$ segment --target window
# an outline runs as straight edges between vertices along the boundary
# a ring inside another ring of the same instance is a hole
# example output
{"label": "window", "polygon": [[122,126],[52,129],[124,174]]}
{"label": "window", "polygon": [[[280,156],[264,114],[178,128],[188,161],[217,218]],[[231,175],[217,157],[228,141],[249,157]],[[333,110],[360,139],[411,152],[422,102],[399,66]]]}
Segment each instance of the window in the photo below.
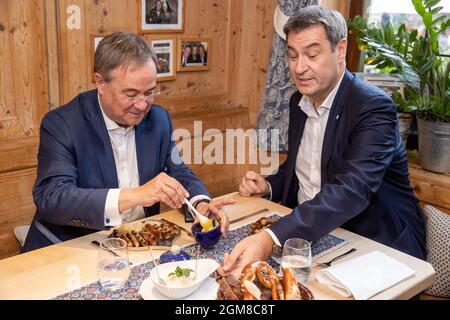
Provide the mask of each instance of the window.
{"label": "window", "polygon": [[[411,0],[369,0],[367,11],[366,11],[368,22],[376,25],[374,26],[380,26],[385,23],[390,22],[396,30],[402,23],[405,23],[407,29],[416,29],[423,32],[425,31],[425,27],[423,25],[421,17],[417,14]],[[448,29],[446,33],[441,35],[440,40],[440,52],[443,54],[450,55],[450,29]],[[443,8],[442,13],[450,16],[450,0],[441,0],[440,4]],[[372,67],[370,66],[365,66],[365,72],[370,72]]]}

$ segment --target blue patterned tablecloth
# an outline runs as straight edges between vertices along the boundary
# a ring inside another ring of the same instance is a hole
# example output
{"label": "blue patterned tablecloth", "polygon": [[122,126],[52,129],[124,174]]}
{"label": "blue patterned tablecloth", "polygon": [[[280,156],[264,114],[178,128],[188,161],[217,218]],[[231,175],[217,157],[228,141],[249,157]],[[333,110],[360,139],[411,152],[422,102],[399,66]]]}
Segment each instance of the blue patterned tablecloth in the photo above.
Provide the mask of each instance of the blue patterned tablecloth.
{"label": "blue patterned tablecloth", "polygon": [[[150,274],[151,270],[154,266],[153,262],[148,262],[132,267],[129,279],[126,285],[123,289],[113,292],[105,290],[98,281],[92,283],[81,288],[58,296],[52,299],[61,300],[138,300],[142,298],[138,292],[141,284]],[[227,236],[222,238],[214,248],[209,250],[200,249],[199,259],[208,258],[213,259],[222,264],[224,253],[231,251],[239,241],[250,235],[249,225],[228,232]],[[332,235],[327,235],[315,243],[312,247],[312,255],[313,257],[336,246],[344,244],[345,240]],[[192,257],[195,257],[197,250],[197,245],[193,244],[182,249]],[[275,260],[269,259],[269,263],[278,271],[279,267]],[[280,215],[270,215],[279,220]]]}

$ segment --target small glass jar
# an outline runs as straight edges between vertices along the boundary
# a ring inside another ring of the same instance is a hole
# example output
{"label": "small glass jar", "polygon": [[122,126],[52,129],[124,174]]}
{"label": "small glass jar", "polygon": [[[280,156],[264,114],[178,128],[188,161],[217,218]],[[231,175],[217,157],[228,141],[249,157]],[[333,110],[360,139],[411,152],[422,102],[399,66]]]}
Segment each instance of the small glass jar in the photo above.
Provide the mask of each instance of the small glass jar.
{"label": "small glass jar", "polygon": [[160,257],[160,262],[161,264],[175,261],[179,261],[190,260],[190,258],[189,254],[184,251],[181,250],[179,246],[173,245],[170,250],[163,253]]}

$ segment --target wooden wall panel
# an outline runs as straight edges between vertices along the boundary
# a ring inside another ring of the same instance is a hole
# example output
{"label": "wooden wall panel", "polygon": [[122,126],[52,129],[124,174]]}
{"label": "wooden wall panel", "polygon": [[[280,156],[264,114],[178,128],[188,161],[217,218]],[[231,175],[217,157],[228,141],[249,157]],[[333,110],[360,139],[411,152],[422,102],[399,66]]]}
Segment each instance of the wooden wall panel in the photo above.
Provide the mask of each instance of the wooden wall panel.
{"label": "wooden wall panel", "polygon": [[[346,19],[349,15],[350,8],[351,4],[351,0],[319,0],[319,5],[337,10],[342,13]],[[364,1],[362,0],[356,0],[359,1]]]}
{"label": "wooden wall panel", "polygon": [[[202,72],[178,72],[176,81],[170,81],[162,82],[162,94],[157,102],[167,108],[171,114],[196,110],[207,110],[234,107],[223,102],[228,88],[227,78],[229,71],[227,67],[229,26],[228,17],[230,5],[230,1],[192,0],[187,1],[185,15],[185,32],[175,35],[176,39],[187,37],[197,37],[210,38],[211,50],[208,56],[211,70]],[[90,34],[106,34],[116,31],[138,32],[138,0],[109,1],[71,0],[59,1],[59,27],[61,31],[60,39],[62,67],[61,74],[64,81],[62,88],[62,99],[65,104],[79,93],[96,87],[89,76],[92,69],[91,60]],[[81,10],[82,21],[80,30],[68,30],[65,26],[67,18],[66,9],[70,5],[77,5]],[[142,35],[148,42],[151,38],[152,34],[146,33]],[[176,59],[179,53],[175,52]]]}
{"label": "wooden wall panel", "polygon": [[2,51],[0,58],[0,172],[20,169],[35,165],[36,149],[35,143],[39,128],[41,118],[46,111],[48,103],[47,96],[47,70],[45,44],[45,31],[44,2],[40,0],[32,0],[28,1],[0,1],[0,44]]}
{"label": "wooden wall panel", "polygon": [[261,98],[263,94],[270,51],[274,29],[273,24],[273,19],[277,1],[245,0],[242,10],[242,17],[240,37],[240,44],[239,53],[233,57],[239,57],[237,64],[237,70],[233,71],[237,74],[237,81],[232,81],[232,92],[238,92],[233,97],[237,102],[241,106],[249,109],[250,124],[254,127],[256,127],[257,116],[259,111]]}
{"label": "wooden wall panel", "polygon": [[32,198],[32,189],[36,176],[36,169],[28,169],[9,173],[1,173],[0,176],[0,259],[19,253],[20,248],[20,244],[15,238],[13,231],[14,227],[31,223],[35,208]]}

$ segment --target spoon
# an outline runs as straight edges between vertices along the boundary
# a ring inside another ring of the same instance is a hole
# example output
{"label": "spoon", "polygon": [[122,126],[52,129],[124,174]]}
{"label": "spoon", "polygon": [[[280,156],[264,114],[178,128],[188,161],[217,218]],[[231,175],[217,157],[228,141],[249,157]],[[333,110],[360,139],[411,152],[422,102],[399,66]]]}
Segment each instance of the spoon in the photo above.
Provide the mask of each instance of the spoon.
{"label": "spoon", "polygon": [[198,267],[197,269],[198,261],[199,257],[200,245],[197,245],[196,261],[195,262],[195,277],[194,279],[198,278],[197,277],[198,271],[197,273]]}
{"label": "spoon", "polygon": [[194,212],[199,219],[200,223],[202,226],[207,223],[210,219],[199,213],[185,197],[184,201],[187,206]]}

